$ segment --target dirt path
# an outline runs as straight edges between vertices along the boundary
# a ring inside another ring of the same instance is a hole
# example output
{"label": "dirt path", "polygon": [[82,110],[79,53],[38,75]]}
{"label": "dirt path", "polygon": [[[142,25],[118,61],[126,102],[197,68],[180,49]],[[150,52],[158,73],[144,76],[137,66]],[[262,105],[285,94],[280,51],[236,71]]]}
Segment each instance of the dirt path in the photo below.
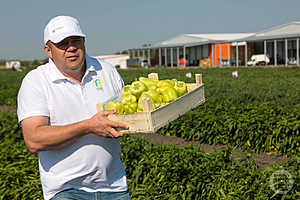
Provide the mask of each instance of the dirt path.
{"label": "dirt path", "polygon": [[0,105],[0,111],[5,110],[6,110],[16,113],[16,108],[12,106],[2,105]]}
{"label": "dirt path", "polygon": [[[191,144],[195,147],[199,145],[199,142],[195,141],[187,141],[181,138],[173,136],[166,136],[158,134],[154,133],[156,134],[132,134],[137,137],[141,137],[154,144],[173,144],[179,147],[186,147]],[[283,162],[288,160],[288,158],[287,157],[280,154],[255,153],[257,154],[253,154],[253,157],[259,167],[263,170],[268,166],[274,164]],[[226,146],[224,145],[218,145],[200,144],[200,149],[207,153],[209,153],[213,151],[220,151],[222,147]],[[247,153],[240,150],[234,150],[233,153],[233,157],[240,157]]]}

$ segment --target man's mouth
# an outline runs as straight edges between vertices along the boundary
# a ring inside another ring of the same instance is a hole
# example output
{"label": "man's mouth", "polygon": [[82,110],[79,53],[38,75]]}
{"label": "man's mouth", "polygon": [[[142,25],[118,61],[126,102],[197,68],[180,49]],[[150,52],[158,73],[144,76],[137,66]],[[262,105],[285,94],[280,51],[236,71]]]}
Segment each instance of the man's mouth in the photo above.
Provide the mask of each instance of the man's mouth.
{"label": "man's mouth", "polygon": [[73,56],[68,56],[67,59],[71,61],[74,61],[78,59],[76,58],[80,57],[75,55]]}

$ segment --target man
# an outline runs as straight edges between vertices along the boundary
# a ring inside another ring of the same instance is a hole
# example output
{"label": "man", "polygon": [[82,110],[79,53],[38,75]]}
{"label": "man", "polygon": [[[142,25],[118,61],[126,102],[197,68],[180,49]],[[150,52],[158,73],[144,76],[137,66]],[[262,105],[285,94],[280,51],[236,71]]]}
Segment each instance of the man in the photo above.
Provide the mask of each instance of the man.
{"label": "man", "polygon": [[82,32],[79,23],[75,18],[68,16],[58,16],[49,21],[44,30],[44,49],[49,58],[49,62],[29,72],[23,80],[18,96],[18,116],[23,132],[25,144],[32,153],[39,153],[39,170],[45,200],[68,199],[130,199],[125,171],[120,158],[121,151],[119,138],[121,134],[115,128],[129,128],[124,124],[108,120],[107,116],[115,111],[105,111],[97,113],[96,104],[107,101],[120,92],[124,84],[122,79],[114,67],[108,64],[88,56],[85,49],[85,36]]}

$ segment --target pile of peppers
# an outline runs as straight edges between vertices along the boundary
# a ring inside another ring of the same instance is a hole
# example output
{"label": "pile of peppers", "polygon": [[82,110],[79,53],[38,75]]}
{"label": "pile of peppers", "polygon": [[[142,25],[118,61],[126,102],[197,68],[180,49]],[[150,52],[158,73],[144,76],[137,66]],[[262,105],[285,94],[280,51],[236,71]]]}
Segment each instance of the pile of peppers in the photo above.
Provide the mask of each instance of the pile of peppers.
{"label": "pile of peppers", "polygon": [[142,105],[142,101],[149,99],[151,102],[154,109],[161,107],[173,101],[179,97],[187,93],[188,91],[185,82],[174,79],[170,80],[160,80],[142,77],[141,76],[138,80],[134,81],[130,84],[123,87],[121,93],[122,97],[120,102],[112,101],[107,104],[107,110],[116,110],[116,114],[125,114],[139,112],[143,112]]}

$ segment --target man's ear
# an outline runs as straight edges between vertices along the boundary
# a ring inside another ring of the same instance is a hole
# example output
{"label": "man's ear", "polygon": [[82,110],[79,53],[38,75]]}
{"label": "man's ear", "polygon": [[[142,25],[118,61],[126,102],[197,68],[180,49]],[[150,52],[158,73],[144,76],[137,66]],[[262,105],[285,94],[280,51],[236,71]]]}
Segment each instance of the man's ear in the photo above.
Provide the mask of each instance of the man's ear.
{"label": "man's ear", "polygon": [[47,44],[44,45],[44,50],[48,56],[48,57],[52,59],[52,54],[51,47]]}

